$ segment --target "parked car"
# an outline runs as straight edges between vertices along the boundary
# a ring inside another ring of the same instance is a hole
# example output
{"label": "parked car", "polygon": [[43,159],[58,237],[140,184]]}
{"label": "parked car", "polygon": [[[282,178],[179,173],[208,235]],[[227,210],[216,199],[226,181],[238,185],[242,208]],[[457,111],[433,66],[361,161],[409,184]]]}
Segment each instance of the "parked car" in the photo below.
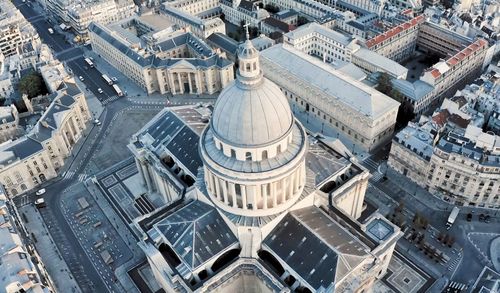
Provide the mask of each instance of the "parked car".
{"label": "parked car", "polygon": [[38,208],[42,208],[46,206],[45,202],[43,198],[40,198],[35,201],[35,206]]}
{"label": "parked car", "polygon": [[38,196],[45,194],[46,190],[43,188],[39,190],[36,192],[37,197]]}
{"label": "parked car", "polygon": [[85,81],[84,80],[83,76],[79,76],[79,78],[81,81]]}
{"label": "parked car", "polygon": [[117,82],[117,78],[115,77],[113,77],[111,78],[113,82]]}
{"label": "parked car", "polygon": [[104,91],[100,88],[98,88],[97,90],[101,95],[103,92]]}
{"label": "parked car", "polygon": [[102,123],[97,119],[96,119],[93,121],[95,125],[100,126]]}

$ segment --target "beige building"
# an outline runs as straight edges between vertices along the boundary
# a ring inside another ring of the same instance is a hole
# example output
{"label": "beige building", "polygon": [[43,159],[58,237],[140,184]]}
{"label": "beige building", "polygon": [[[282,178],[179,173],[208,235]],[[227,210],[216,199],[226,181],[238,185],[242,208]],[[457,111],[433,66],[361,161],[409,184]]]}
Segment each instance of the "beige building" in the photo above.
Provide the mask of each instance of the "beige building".
{"label": "beige building", "polygon": [[35,188],[41,183],[57,176],[57,172],[64,164],[64,160],[70,155],[75,144],[82,136],[88,122],[91,118],[84,95],[74,83],[67,82],[66,87],[53,95],[53,100],[31,132],[19,139],[0,146],[0,183],[4,185],[8,196],[14,196]]}
{"label": "beige building", "polygon": [[40,45],[40,39],[35,29],[24,17],[11,1],[3,0],[0,3],[0,52],[6,57],[14,55],[18,53],[18,47],[30,42],[34,48]]}
{"label": "beige building", "polygon": [[19,122],[19,115],[17,109],[12,103],[10,106],[6,106],[0,107],[0,143],[14,138],[19,132],[18,124]]}
{"label": "beige building", "polygon": [[438,136],[432,135],[430,124],[420,126],[411,124],[395,136],[391,149],[388,163],[391,168],[404,175],[422,187],[426,188],[435,195],[445,200],[460,206],[465,205],[493,208],[500,208],[500,137],[485,133],[481,129],[471,125],[467,126],[464,135],[454,131]]}
{"label": "beige building", "polygon": [[2,277],[0,280],[0,291],[7,293],[18,293],[22,292],[31,293],[48,293],[55,292],[44,284],[51,279],[47,280],[47,273],[43,267],[40,258],[33,249],[31,244],[25,243],[25,239],[16,220],[20,220],[16,214],[11,212],[15,209],[13,202],[9,201],[2,187],[0,187],[0,262],[2,265]]}
{"label": "beige building", "polygon": [[[258,52],[248,40],[238,48],[239,68],[236,79],[222,91],[213,109],[211,117],[205,117],[211,107],[182,107],[165,109],[135,135],[129,146],[136,158],[141,180],[148,188],[147,197],[152,200],[162,199],[161,212],[152,212],[134,221],[142,235],[139,245],[144,252],[157,282],[167,292],[236,292],[242,290],[256,292],[369,292],[376,280],[384,277],[401,231],[378,213],[371,214],[362,224],[357,221],[362,211],[369,173],[349,157],[307,135],[300,122],[295,119],[286,97],[277,85],[262,75]],[[181,185],[181,189],[165,188],[164,181]]]}
{"label": "beige building", "polygon": [[239,26],[243,23],[249,24],[252,28],[253,27],[259,28],[261,22],[265,19],[270,17],[270,14],[264,9],[259,8],[258,2],[246,0],[221,0],[220,5],[223,13],[225,17],[225,20],[235,25]]}
{"label": "beige building", "polygon": [[[103,24],[107,24],[121,20],[135,15],[137,8],[132,0],[121,0],[117,1],[113,0],[104,0],[100,1],[89,1],[75,2],[77,1],[70,2],[66,8],[67,18],[67,25],[73,29],[77,35],[86,37],[88,33],[88,27],[91,22],[97,22]],[[100,13],[96,13],[97,10]]]}
{"label": "beige building", "polygon": [[100,0],[96,1],[84,0],[47,0],[47,9],[65,25],[74,30],[74,31],[80,39],[84,39],[87,37],[89,24],[94,21],[105,24],[118,21],[122,19],[130,17],[135,14],[137,8],[132,0]]}
{"label": "beige building", "polygon": [[391,59],[397,62],[401,62],[408,59],[414,54],[419,36],[420,27],[425,21],[425,15],[420,15],[412,19],[393,28],[366,41],[365,45],[369,49],[381,55]]}
{"label": "beige building", "polygon": [[310,119],[336,130],[343,143],[350,149],[360,148],[364,151],[371,151],[390,140],[394,130],[399,103],[369,86],[348,76],[315,58],[288,46],[278,45],[262,51],[262,65],[265,76],[280,86],[280,88],[288,99],[295,113],[303,112]]}
{"label": "beige building", "polygon": [[168,18],[172,23],[177,25],[182,28],[188,27],[190,31],[200,38],[204,39],[208,38],[211,34],[215,33],[219,33],[226,34],[225,24],[219,17],[203,19],[196,15],[190,14],[189,12],[185,12],[182,8],[178,8],[171,6],[169,2],[165,2],[161,4],[160,13]]}
{"label": "beige building", "polygon": [[200,17],[201,18],[209,18],[219,16],[221,11],[220,6],[220,0],[176,0],[174,1],[168,1],[167,4],[169,6],[180,10],[188,14]]}
{"label": "beige building", "polygon": [[121,72],[141,87],[149,94],[156,92],[163,94],[170,93],[174,95],[187,93],[192,94],[211,94],[221,90],[226,85],[233,80],[233,63],[219,56],[206,44],[192,33],[184,30],[173,32],[163,39],[157,41],[152,45],[147,44],[140,38],[130,34],[125,38],[115,30],[93,22],[90,27],[90,37],[93,50]]}
{"label": "beige building", "polygon": [[348,63],[352,63],[361,68],[368,73],[379,72],[385,72],[394,78],[399,79],[405,79],[407,75],[408,70],[396,62],[378,53],[365,48],[358,44],[358,40],[353,37],[325,27],[316,23],[310,23],[299,27],[295,30],[284,35],[283,39],[283,43],[291,46],[310,55],[315,56],[323,60],[324,62],[331,63],[335,66],[341,66]]}

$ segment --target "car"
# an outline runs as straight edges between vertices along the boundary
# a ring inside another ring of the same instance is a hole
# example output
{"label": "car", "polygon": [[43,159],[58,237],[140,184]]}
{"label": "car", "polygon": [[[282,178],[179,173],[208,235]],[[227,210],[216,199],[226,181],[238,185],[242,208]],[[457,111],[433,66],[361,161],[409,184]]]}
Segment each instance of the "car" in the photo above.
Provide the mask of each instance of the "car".
{"label": "car", "polygon": [[93,121],[95,125],[100,126],[102,123],[97,119],[96,119]]}
{"label": "car", "polygon": [[81,81],[85,81],[84,80],[83,76],[79,76],[79,78]]}
{"label": "car", "polygon": [[45,202],[43,198],[40,198],[35,201],[35,206],[39,208],[42,208],[46,206]]}
{"label": "car", "polygon": [[97,90],[101,95],[103,92],[104,91],[100,88],[98,88]]}
{"label": "car", "polygon": [[469,222],[472,220],[472,215],[473,214],[469,213],[468,212],[466,220]]}
{"label": "car", "polygon": [[36,192],[37,197],[38,196],[45,194],[46,190],[43,188],[39,190]]}
{"label": "car", "polygon": [[54,34],[54,32],[52,28],[48,28],[49,35],[50,34]]}
{"label": "car", "polygon": [[116,77],[112,77],[111,79],[113,82],[117,82],[117,78]]}

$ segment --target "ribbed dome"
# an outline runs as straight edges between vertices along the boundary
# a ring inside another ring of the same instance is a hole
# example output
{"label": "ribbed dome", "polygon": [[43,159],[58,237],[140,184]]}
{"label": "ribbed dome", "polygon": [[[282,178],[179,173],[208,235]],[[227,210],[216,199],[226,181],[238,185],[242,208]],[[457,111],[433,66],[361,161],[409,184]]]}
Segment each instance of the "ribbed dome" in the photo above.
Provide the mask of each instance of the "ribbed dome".
{"label": "ribbed dome", "polygon": [[264,78],[261,83],[253,87],[248,88],[236,81],[231,84],[222,91],[217,101],[212,117],[212,128],[216,135],[228,143],[243,146],[253,146],[266,144],[281,138],[291,129],[293,121],[291,109],[286,98],[277,85]]}

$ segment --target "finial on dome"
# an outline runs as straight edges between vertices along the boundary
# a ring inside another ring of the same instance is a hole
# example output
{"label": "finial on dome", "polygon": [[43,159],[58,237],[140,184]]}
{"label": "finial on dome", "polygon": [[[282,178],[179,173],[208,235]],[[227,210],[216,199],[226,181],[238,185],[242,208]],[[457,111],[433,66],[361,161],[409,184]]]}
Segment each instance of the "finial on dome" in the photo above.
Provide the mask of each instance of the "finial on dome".
{"label": "finial on dome", "polygon": [[250,36],[248,26],[249,28],[249,24],[248,22],[243,25],[245,27],[246,33],[246,40],[250,40]]}

